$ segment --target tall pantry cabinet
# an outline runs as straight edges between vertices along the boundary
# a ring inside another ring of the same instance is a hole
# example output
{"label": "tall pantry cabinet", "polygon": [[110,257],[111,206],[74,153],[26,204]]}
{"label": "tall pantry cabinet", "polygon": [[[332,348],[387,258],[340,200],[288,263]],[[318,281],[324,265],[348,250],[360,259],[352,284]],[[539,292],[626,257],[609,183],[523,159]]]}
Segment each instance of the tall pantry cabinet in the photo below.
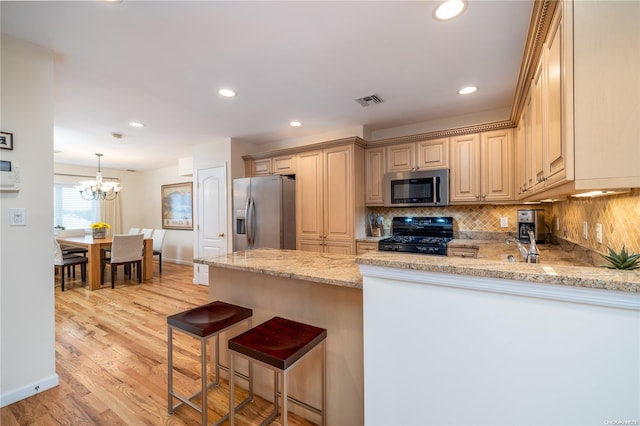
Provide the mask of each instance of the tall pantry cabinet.
{"label": "tall pantry cabinet", "polygon": [[299,153],[297,157],[296,190],[296,206],[297,250],[345,254],[355,254],[355,234],[364,234],[364,150],[365,142],[359,138],[349,138],[353,142],[332,144],[326,148]]}

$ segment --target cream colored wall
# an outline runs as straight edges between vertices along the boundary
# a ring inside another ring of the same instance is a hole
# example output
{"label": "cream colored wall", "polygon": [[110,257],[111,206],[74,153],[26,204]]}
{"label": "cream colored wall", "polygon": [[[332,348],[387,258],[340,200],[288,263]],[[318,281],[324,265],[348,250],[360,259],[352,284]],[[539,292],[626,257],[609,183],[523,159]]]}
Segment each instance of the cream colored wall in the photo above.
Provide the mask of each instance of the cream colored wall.
{"label": "cream colored wall", "polygon": [[[14,150],[0,150],[0,159],[20,163],[21,171],[21,188],[19,192],[0,194],[0,263],[0,406],[4,406],[58,385],[58,377],[55,370],[54,286],[52,240],[53,218],[53,105],[54,83],[53,52],[11,39],[1,35],[0,129],[13,134]],[[11,208],[26,208],[26,226],[9,226],[9,213]]]}
{"label": "cream colored wall", "polygon": [[[129,195],[136,198],[132,200],[123,200],[129,206],[137,206],[133,211],[128,207],[124,222],[127,230],[131,227],[162,229],[161,186],[176,183],[192,182],[192,176],[179,176],[178,171],[178,163],[172,166],[160,169],[142,172],[136,172],[137,177],[136,182],[139,186],[133,191],[129,191]],[[184,264],[191,264],[194,257],[193,243],[194,231],[190,230],[173,230],[169,229],[166,233],[163,248],[163,261]]]}

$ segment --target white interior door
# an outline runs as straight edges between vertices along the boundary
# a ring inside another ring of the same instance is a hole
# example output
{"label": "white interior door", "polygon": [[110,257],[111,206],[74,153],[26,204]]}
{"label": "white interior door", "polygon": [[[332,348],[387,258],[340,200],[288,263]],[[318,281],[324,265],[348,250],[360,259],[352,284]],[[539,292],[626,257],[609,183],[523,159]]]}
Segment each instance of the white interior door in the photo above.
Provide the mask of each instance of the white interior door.
{"label": "white interior door", "polygon": [[[197,194],[198,207],[197,212],[197,257],[205,257],[223,255],[227,253],[227,228],[226,165],[222,165],[197,170],[197,181],[198,185]],[[195,276],[198,284],[208,285],[208,266],[195,264]]]}

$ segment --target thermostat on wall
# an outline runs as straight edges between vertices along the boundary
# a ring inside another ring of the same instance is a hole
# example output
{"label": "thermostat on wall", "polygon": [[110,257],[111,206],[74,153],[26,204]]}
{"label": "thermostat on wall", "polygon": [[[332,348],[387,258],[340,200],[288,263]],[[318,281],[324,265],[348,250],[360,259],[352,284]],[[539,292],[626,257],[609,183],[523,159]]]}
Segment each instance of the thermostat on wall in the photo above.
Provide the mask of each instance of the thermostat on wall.
{"label": "thermostat on wall", "polygon": [[19,164],[11,161],[0,160],[0,192],[20,191],[20,181]]}

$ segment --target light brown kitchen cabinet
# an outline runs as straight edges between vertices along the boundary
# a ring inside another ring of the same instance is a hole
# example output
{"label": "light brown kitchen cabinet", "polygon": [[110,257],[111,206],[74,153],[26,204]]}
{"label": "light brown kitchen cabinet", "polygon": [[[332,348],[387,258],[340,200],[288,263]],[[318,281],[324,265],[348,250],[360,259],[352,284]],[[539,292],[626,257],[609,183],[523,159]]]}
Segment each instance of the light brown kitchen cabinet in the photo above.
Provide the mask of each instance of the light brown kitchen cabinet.
{"label": "light brown kitchen cabinet", "polygon": [[370,205],[383,205],[384,198],[384,184],[385,162],[385,147],[380,147],[376,148],[370,148],[365,151],[365,204]]}
{"label": "light brown kitchen cabinet", "polygon": [[372,241],[356,241],[356,254],[359,255],[365,254],[372,251],[378,251],[378,242]]}
{"label": "light brown kitchen cabinet", "polygon": [[451,152],[450,199],[451,203],[488,203],[514,201],[514,159],[512,135],[511,128],[480,133],[451,137]]}
{"label": "light brown kitchen cabinet", "polygon": [[436,139],[388,146],[386,151],[387,161],[386,172],[395,172],[417,170],[428,170],[444,168],[448,168],[449,164],[449,138]]}
{"label": "light brown kitchen cabinet", "polygon": [[257,176],[272,175],[272,158],[267,158],[265,159],[251,160],[251,176]]}
{"label": "light brown kitchen cabinet", "polygon": [[362,145],[348,144],[298,154],[296,180],[297,248],[301,250],[346,254],[354,254],[355,248],[356,223],[364,229],[364,198],[362,189],[364,170],[364,149]]}
{"label": "light brown kitchen cabinet", "polygon": [[481,202],[480,183],[480,134],[471,134],[469,135],[456,136],[451,138],[451,152],[452,164],[450,176],[450,202]]}
{"label": "light brown kitchen cabinet", "polygon": [[479,249],[478,248],[462,247],[447,247],[447,256],[451,257],[472,258],[477,258]]}
{"label": "light brown kitchen cabinet", "polygon": [[441,138],[416,143],[417,157],[417,170],[427,170],[447,168],[449,167],[449,138]]}
{"label": "light brown kitchen cabinet", "polygon": [[563,59],[563,34],[562,3],[559,3],[552,21],[539,58],[524,107],[519,120],[519,126],[523,126],[523,132],[518,134],[518,146],[524,158],[518,160],[518,166],[517,175],[524,177],[524,181],[517,181],[518,199],[523,199],[567,180],[567,160],[569,155],[568,132],[563,114],[567,100],[564,81],[566,71]]}
{"label": "light brown kitchen cabinet", "polygon": [[292,175],[296,173],[296,155],[286,155],[284,156],[274,157],[272,160],[272,168],[273,174],[286,175]]}

